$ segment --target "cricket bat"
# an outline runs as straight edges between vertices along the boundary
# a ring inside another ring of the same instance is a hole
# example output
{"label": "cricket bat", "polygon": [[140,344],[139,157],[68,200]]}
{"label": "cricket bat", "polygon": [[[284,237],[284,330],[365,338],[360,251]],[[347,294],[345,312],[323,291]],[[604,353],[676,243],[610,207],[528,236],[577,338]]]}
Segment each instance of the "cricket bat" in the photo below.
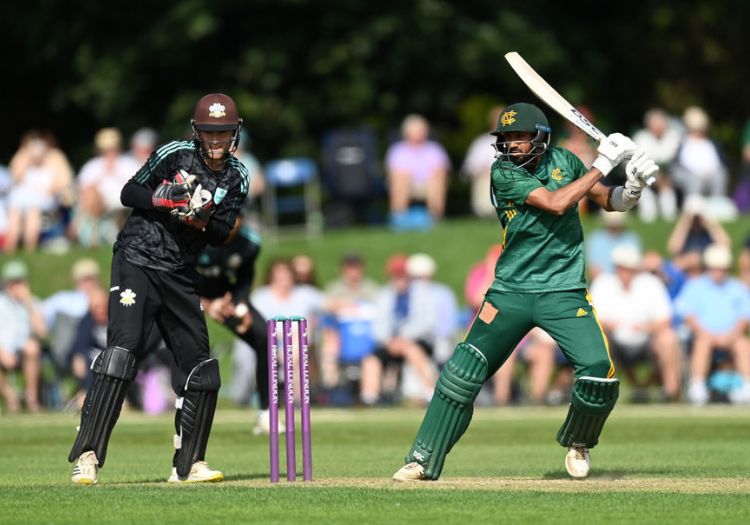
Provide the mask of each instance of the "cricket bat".
{"label": "cricket bat", "polygon": [[[551,108],[591,137],[599,142],[607,136],[593,124],[551,86],[516,52],[513,51],[505,54],[505,58],[519,77],[535,95]],[[656,178],[652,177],[646,182],[650,185],[654,183]]]}

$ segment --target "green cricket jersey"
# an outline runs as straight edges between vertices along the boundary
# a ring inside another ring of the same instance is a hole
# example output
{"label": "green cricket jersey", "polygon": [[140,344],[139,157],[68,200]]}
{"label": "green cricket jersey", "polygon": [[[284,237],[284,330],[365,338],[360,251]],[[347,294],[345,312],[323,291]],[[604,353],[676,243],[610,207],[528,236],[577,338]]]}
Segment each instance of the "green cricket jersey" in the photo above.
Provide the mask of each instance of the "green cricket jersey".
{"label": "green cricket jersey", "polygon": [[501,291],[524,293],[537,293],[578,289],[586,287],[582,228],[579,217],[577,205],[570,208],[562,216],[549,213],[524,203],[531,191],[543,186],[552,191],[564,186],[584,175],[588,170],[574,154],[562,148],[552,147],[544,154],[537,169],[532,173],[509,162],[497,160],[493,165],[491,175],[492,200],[503,229],[503,252],[496,265],[494,281],[491,288]]}

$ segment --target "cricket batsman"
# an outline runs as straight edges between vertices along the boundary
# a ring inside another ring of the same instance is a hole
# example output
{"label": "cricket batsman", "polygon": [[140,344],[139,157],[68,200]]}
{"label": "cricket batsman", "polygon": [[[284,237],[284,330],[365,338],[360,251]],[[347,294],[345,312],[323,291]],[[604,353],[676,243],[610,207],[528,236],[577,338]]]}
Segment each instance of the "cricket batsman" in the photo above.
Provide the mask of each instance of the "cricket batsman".
{"label": "cricket batsman", "polygon": [[[609,352],[607,340],[597,320],[585,280],[583,236],[577,204],[586,195],[607,211],[627,211],[635,206],[646,183],[659,169],[628,137],[618,133],[607,136],[598,147],[598,156],[590,170],[569,150],[550,146],[551,130],[544,112],[530,103],[514,103],[503,110],[493,133],[496,137],[496,160],[491,171],[491,199],[501,224],[504,249],[496,265],[495,278],[465,339],[457,345],[452,356],[443,369],[423,421],[403,466],[392,476],[395,481],[437,480],[441,474],[446,456],[467,429],[473,413],[473,403],[483,385],[499,368],[530,329],[540,327],[553,337],[575,370],[576,379],[567,416],[557,434],[557,442],[568,449],[564,465],[572,478],[586,478],[591,464],[589,450],[597,444],[605,422],[617,401],[619,384]],[[608,187],[600,180],[625,159],[627,180],[624,186]]]}

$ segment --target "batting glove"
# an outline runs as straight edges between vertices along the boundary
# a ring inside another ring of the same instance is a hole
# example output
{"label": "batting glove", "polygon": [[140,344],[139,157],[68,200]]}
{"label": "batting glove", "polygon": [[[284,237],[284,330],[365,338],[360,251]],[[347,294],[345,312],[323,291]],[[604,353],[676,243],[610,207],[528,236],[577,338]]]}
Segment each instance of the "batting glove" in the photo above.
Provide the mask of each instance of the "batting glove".
{"label": "batting glove", "polygon": [[593,167],[599,170],[605,176],[609,174],[613,168],[619,164],[624,159],[632,155],[636,149],[635,143],[629,138],[619,133],[614,133],[603,139],[597,149],[598,155],[597,159],[593,162]]}
{"label": "batting glove", "polygon": [[626,165],[625,169],[627,180],[642,188],[647,186],[655,181],[655,176],[658,171],[658,166],[646,154],[645,150],[638,148]]}

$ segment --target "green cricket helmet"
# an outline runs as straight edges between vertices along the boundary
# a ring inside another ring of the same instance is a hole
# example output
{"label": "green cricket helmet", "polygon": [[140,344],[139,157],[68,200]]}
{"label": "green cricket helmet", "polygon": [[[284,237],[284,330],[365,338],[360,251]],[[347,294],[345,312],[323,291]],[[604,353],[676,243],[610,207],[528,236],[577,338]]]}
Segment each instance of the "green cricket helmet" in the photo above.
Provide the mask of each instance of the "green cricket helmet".
{"label": "green cricket helmet", "polygon": [[[549,146],[551,138],[551,129],[545,115],[537,106],[527,103],[517,103],[507,106],[500,114],[496,128],[491,134],[497,137],[497,142],[493,145],[496,151],[496,158],[512,162],[518,166],[523,167],[535,161],[546,151]],[[523,141],[511,141],[505,140],[505,134],[511,132],[523,132],[532,134],[530,141],[532,148],[528,153],[518,152],[517,145]]]}

